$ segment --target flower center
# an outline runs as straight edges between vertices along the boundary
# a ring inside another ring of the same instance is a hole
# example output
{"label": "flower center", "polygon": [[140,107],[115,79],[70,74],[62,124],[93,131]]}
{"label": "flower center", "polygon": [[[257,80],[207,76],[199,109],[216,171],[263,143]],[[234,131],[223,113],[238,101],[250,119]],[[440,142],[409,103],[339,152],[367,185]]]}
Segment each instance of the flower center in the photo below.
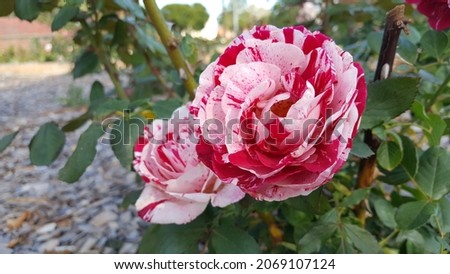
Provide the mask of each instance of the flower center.
{"label": "flower center", "polygon": [[284,100],[282,100],[275,103],[271,106],[271,111],[275,114],[280,117],[286,117],[287,114],[290,108],[295,102],[290,98]]}

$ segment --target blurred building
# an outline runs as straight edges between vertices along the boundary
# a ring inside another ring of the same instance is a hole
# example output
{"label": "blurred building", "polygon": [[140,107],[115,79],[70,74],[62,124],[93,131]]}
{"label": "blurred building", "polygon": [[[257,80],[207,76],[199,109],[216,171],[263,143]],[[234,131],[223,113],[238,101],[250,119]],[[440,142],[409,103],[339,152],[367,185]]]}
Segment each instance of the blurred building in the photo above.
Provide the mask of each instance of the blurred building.
{"label": "blurred building", "polygon": [[21,20],[16,17],[0,17],[0,52],[4,51],[11,48],[16,49],[29,50],[36,43],[38,43],[45,48],[51,46],[51,40],[53,36],[50,26],[44,24],[37,21],[31,23],[27,21]]}

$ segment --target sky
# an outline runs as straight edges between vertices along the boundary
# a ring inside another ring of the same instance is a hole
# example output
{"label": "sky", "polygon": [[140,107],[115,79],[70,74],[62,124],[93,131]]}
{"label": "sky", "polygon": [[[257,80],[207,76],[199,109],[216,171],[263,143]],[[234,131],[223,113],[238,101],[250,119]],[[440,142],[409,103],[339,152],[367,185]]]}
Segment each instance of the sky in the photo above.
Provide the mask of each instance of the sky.
{"label": "sky", "polygon": [[[209,15],[209,19],[205,27],[200,34],[204,37],[210,39],[214,39],[216,36],[218,28],[218,24],[217,20],[222,11],[222,0],[160,0],[156,0],[158,7],[161,8],[166,5],[171,4],[177,3],[182,4],[189,4],[200,3],[206,8]],[[276,2],[276,0],[247,0],[247,5],[254,5],[261,8],[270,9]],[[225,2],[225,6],[229,5],[230,0],[223,0]]]}

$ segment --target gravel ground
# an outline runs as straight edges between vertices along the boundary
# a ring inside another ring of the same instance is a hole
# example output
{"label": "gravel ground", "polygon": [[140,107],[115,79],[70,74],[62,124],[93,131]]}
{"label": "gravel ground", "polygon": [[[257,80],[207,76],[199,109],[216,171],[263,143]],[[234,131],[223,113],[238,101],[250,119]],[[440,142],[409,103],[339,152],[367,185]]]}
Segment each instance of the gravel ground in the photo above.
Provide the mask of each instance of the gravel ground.
{"label": "gravel ground", "polygon": [[139,188],[134,181],[134,174],[123,169],[113,155],[109,146],[98,144],[96,159],[77,183],[69,184],[57,180],[57,173],[74,149],[79,136],[86,127],[66,135],[66,142],[63,151],[56,161],[49,167],[32,166],[29,159],[28,144],[40,125],[49,121],[54,121],[61,125],[84,112],[83,107],[73,108],[64,107],[61,102],[66,95],[71,84],[83,88],[86,95],[92,82],[99,79],[108,89],[112,85],[106,76],[101,74],[86,77],[73,81],[68,72],[71,68],[66,64],[29,64],[25,65],[0,65],[0,137],[15,130],[21,129],[11,145],[0,156],[0,254],[5,253],[136,253],[141,236],[147,225],[137,218],[134,206],[124,209],[119,206],[126,194]]}

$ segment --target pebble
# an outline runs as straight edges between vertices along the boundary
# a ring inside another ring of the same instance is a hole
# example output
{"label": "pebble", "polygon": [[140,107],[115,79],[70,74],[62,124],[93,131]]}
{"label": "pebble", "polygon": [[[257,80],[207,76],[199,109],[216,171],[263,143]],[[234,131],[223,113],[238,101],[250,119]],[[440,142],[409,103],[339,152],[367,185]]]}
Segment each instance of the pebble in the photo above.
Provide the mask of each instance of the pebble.
{"label": "pebble", "polygon": [[119,254],[133,254],[137,252],[138,246],[136,244],[132,243],[124,243],[120,250],[119,249]]}
{"label": "pebble", "polygon": [[[72,132],[66,133],[66,142],[60,155],[49,167],[30,165],[28,144],[42,124],[53,121],[61,126],[85,112],[84,108],[70,108],[63,106],[61,102],[71,85],[82,87],[87,99],[91,84],[96,80],[101,81],[107,91],[113,87],[106,74],[91,75],[73,80],[70,74],[45,76],[45,66],[41,75],[9,74],[0,74],[0,137],[13,131],[21,129],[12,143],[1,155],[0,168],[1,179],[0,190],[0,253],[106,253],[135,253],[141,237],[147,226],[141,222],[133,206],[126,209],[119,208],[123,198],[127,193],[137,190],[138,186],[134,182],[135,174],[121,167],[110,147],[102,144],[98,145],[95,159],[84,175],[75,184],[68,184],[58,180],[58,172],[64,165],[76,146],[79,136],[86,130],[88,124]],[[22,224],[20,228],[13,230],[8,229],[5,224],[7,220],[20,216],[24,211],[30,211],[30,215]],[[7,247],[11,239],[20,239],[19,243],[12,248]],[[111,246],[111,243],[123,243],[124,244]]]}
{"label": "pebble", "polygon": [[90,224],[94,226],[99,227],[107,224],[117,219],[117,214],[111,211],[103,211],[91,219]]}
{"label": "pebble", "polygon": [[47,234],[55,230],[57,226],[57,224],[53,222],[42,226],[36,230],[36,233],[39,234]]}
{"label": "pebble", "polygon": [[51,239],[41,245],[38,250],[42,253],[46,252],[50,252],[55,250],[55,249],[59,244],[59,240],[57,239]]}
{"label": "pebble", "polygon": [[94,247],[98,240],[95,238],[90,237],[88,238],[87,238],[79,250],[79,253],[86,253],[92,249]]}
{"label": "pebble", "polygon": [[0,247],[0,254],[11,254],[13,253],[13,249],[8,248],[4,247]]}

